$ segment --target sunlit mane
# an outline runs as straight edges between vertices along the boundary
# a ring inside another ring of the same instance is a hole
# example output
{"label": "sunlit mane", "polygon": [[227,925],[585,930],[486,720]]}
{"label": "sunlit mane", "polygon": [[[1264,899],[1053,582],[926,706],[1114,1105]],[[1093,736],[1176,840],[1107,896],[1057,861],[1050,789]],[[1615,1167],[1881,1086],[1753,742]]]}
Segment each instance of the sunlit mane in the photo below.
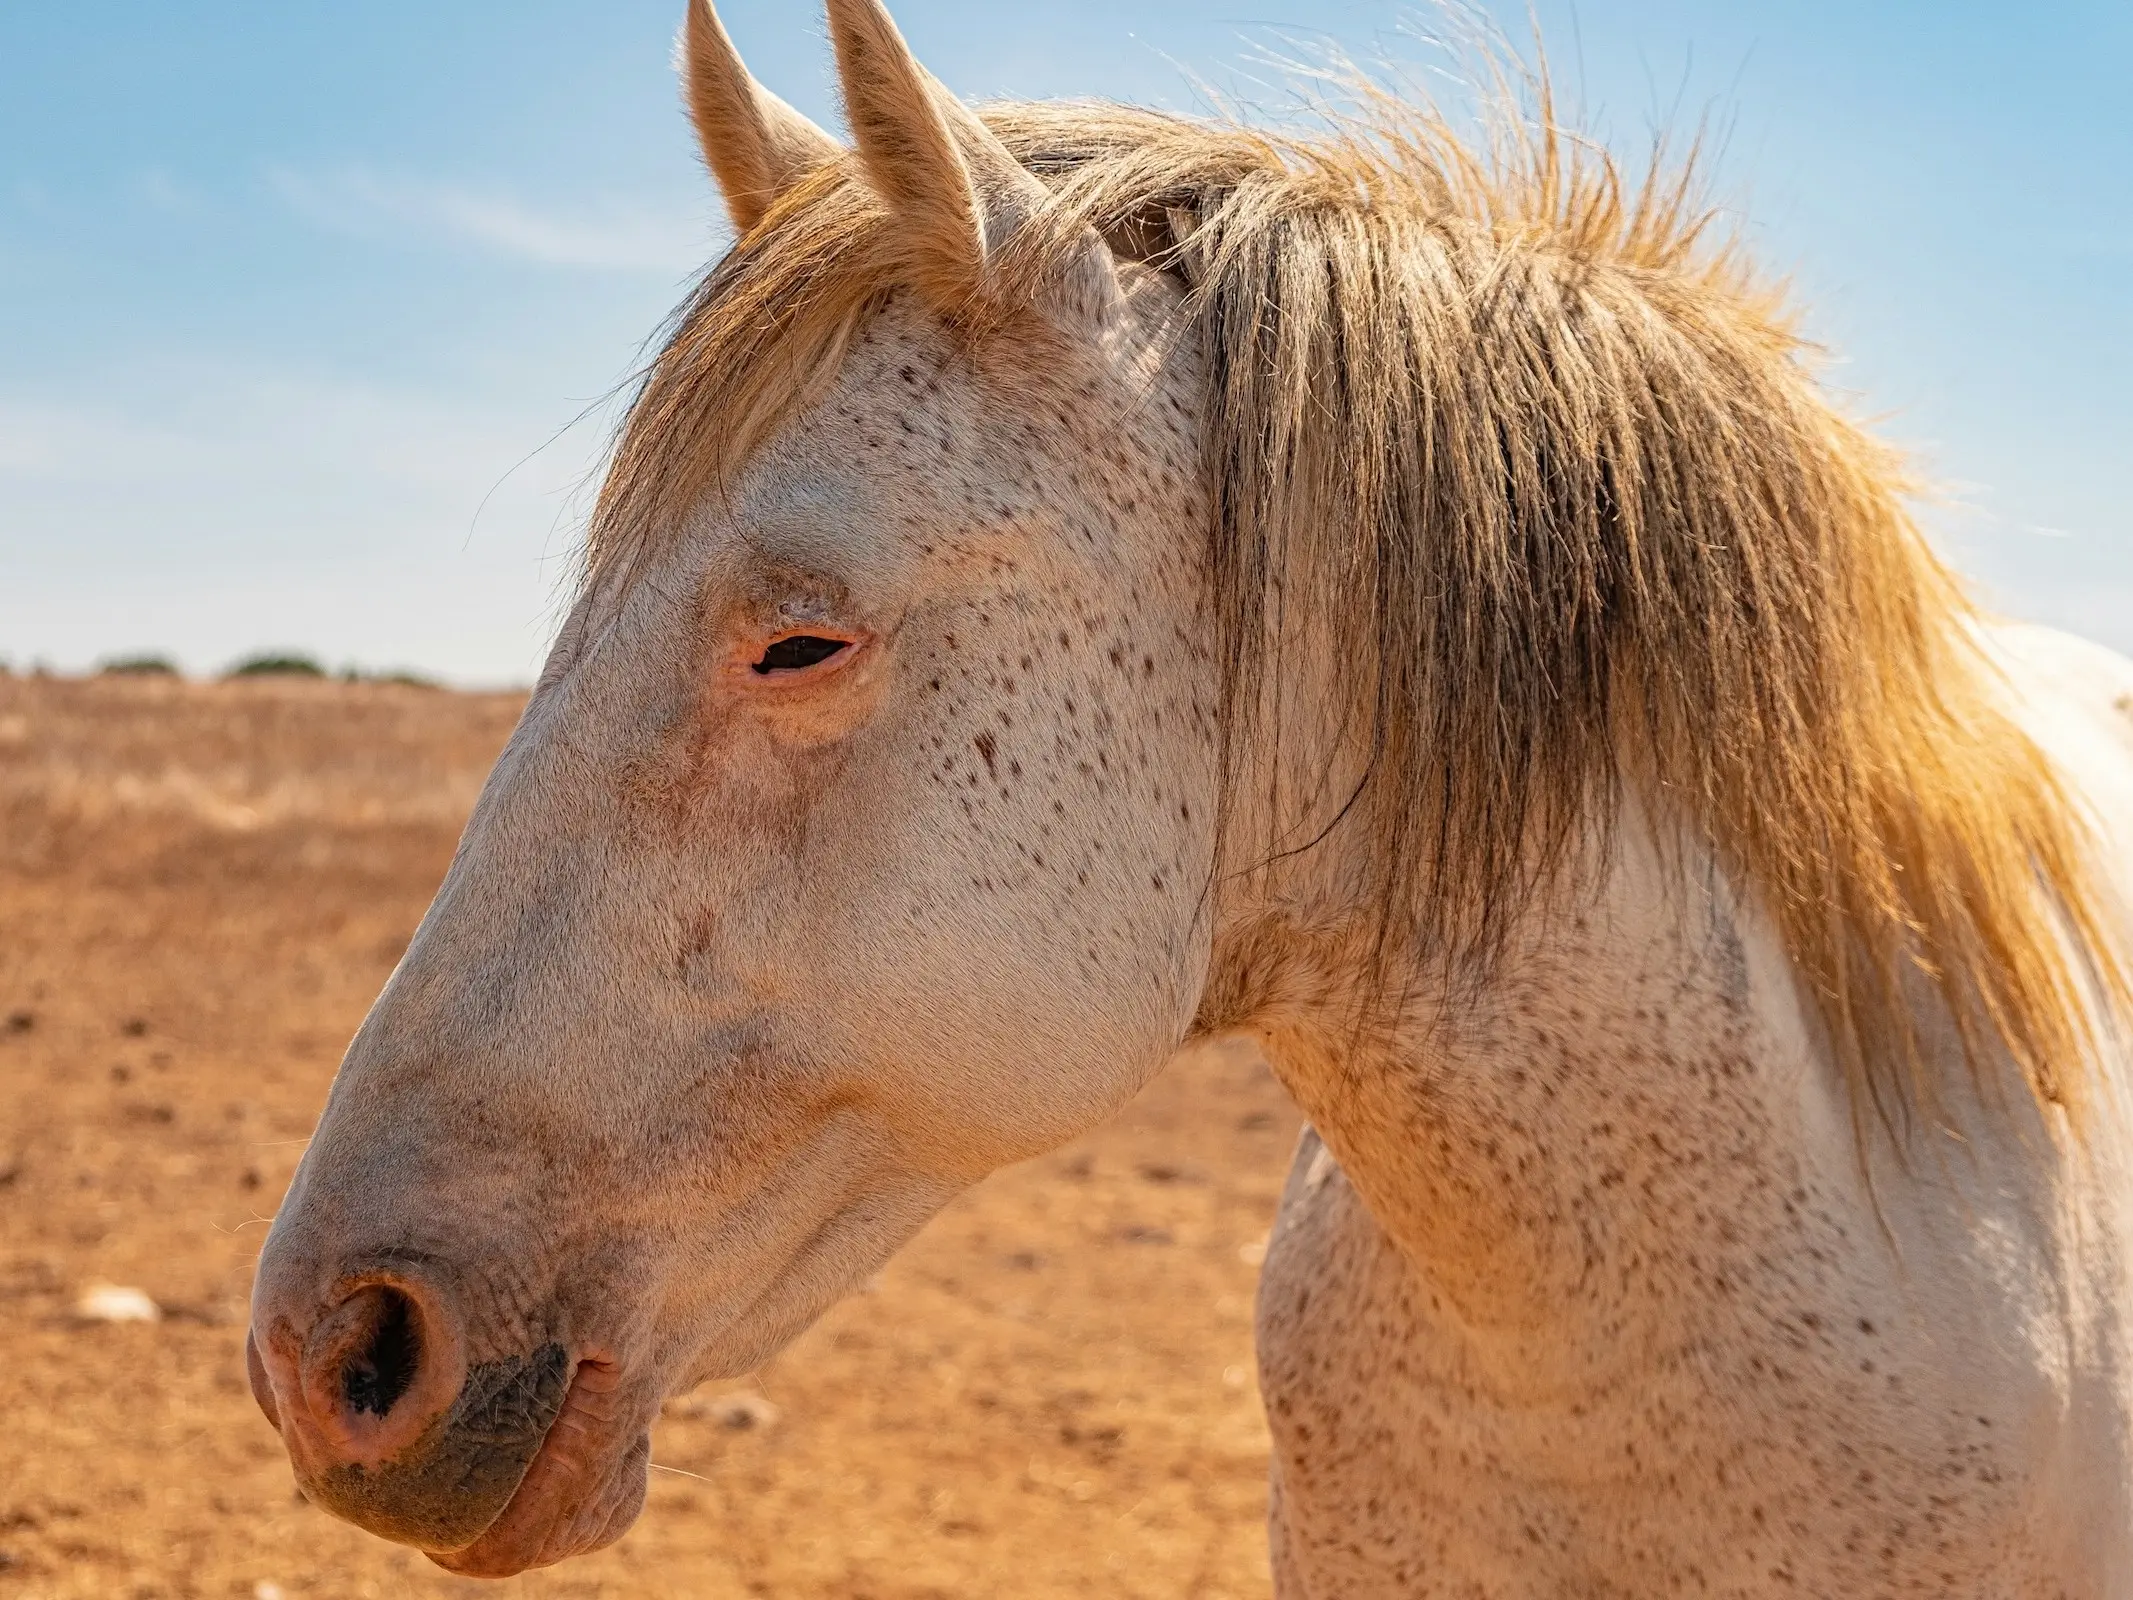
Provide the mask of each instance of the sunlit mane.
{"label": "sunlit mane", "polygon": [[[1466,974],[1486,971],[1518,909],[1550,886],[1583,830],[1606,822],[1624,787],[1701,829],[1777,920],[1864,1109],[1934,1113],[1940,1103],[1913,1016],[1921,977],[1945,995],[1975,1060],[2003,1044],[2042,1100],[2077,1107],[2089,1051],[2082,984],[2126,992],[2085,881],[2077,822],[2038,751],[2005,714],[1973,642],[1973,613],[1906,515],[1901,464],[1830,404],[1779,304],[1709,232],[1685,179],[1627,184],[1613,164],[1539,118],[1477,149],[1431,112],[1374,96],[1337,132],[1284,136],[1106,106],[997,106],[985,120],[1056,196],[1053,211],[1017,233],[1001,273],[1034,275],[1086,227],[1186,281],[1209,358],[1208,445],[1218,502],[1210,561],[1223,625],[1232,781],[1263,727],[1280,651],[1340,605],[1375,761],[1350,814],[1373,842],[1380,925]],[[629,418],[591,532],[596,576],[662,532],[831,374],[852,328],[899,282],[895,241],[853,166],[831,164],[801,183],[716,267],[684,309]],[[1287,628],[1266,621],[1278,585]]]}

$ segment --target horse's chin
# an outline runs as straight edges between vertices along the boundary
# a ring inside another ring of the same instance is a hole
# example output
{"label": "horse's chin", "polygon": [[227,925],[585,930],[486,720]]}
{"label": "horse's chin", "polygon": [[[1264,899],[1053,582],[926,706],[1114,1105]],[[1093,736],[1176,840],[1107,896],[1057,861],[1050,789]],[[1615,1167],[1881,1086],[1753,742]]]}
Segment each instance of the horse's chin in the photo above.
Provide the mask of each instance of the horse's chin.
{"label": "horse's chin", "polygon": [[453,1552],[427,1552],[434,1563],[462,1577],[503,1578],[604,1548],[629,1530],[644,1506],[650,1449],[649,1431],[629,1415],[632,1409],[620,1391],[619,1371],[605,1362],[581,1361],[562,1408],[515,1493],[493,1523],[472,1543]]}

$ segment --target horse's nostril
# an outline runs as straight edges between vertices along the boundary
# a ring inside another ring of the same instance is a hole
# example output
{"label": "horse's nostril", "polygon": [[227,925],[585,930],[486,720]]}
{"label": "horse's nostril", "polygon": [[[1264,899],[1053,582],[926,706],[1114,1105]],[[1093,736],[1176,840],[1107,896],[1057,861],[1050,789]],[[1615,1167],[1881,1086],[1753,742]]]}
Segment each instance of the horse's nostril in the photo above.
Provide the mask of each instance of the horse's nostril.
{"label": "horse's nostril", "polygon": [[[454,1305],[431,1284],[411,1278],[360,1283],[310,1324],[298,1350],[291,1318],[266,1315],[258,1344],[262,1367],[280,1393],[273,1396],[289,1437],[356,1465],[381,1465],[414,1448],[454,1405],[468,1378],[464,1334]],[[285,1410],[291,1400],[298,1402],[294,1414]]]}
{"label": "horse's nostril", "polygon": [[423,1360],[420,1318],[409,1296],[387,1285],[374,1285],[361,1291],[358,1298],[369,1301],[364,1310],[368,1327],[351,1341],[340,1379],[342,1396],[350,1411],[385,1417],[414,1382]]}

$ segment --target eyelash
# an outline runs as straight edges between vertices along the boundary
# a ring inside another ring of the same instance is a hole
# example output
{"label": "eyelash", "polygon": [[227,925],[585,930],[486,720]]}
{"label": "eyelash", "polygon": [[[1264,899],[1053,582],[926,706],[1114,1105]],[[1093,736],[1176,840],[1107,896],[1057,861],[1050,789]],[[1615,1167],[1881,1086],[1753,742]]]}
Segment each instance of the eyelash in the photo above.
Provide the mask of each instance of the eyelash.
{"label": "eyelash", "polygon": [[751,671],[760,676],[803,672],[835,659],[852,648],[852,641],[828,637],[799,634],[776,639],[765,649],[761,658],[751,664]]}

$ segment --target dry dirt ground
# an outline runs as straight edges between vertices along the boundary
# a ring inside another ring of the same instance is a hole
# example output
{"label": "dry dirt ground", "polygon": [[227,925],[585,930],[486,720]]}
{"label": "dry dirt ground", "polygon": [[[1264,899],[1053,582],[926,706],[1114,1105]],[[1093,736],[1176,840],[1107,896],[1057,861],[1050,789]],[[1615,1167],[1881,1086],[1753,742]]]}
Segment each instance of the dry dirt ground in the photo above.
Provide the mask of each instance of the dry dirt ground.
{"label": "dry dirt ground", "polygon": [[[242,1314],[255,1254],[346,1039],[412,933],[518,698],[288,680],[220,684],[0,677],[0,1598],[525,1595],[594,1597],[1252,1596],[1265,1594],[1263,1432],[1249,1345],[1254,1252],[1268,1225],[1297,1119],[1254,1056],[1213,1050],[1180,1061],[1114,1122],[1062,1152],[997,1177],[950,1209],[870,1287],[837,1307],[734,1403],[699,1395],[670,1405],[656,1436],[648,1511],[610,1552],[493,1587],[455,1579],[306,1507],[241,1378]],[[156,1324],[85,1324],[72,1309],[98,1281],[142,1288],[164,1309]]]}

